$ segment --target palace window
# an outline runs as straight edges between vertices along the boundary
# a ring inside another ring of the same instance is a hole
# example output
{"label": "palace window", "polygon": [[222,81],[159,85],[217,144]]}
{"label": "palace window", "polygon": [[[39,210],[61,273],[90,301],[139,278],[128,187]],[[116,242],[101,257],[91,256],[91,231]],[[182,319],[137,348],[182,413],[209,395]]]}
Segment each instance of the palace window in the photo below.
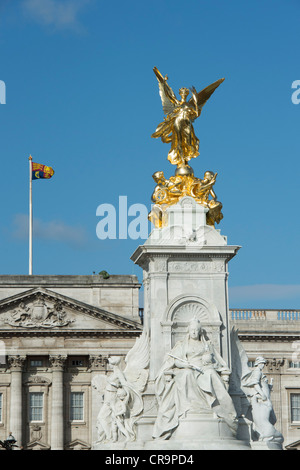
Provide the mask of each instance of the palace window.
{"label": "palace window", "polygon": [[83,360],[79,359],[76,359],[72,360],[72,366],[82,367],[84,364],[83,365]]}
{"label": "palace window", "polygon": [[83,421],[84,417],[84,393],[82,392],[71,392],[70,401],[70,420],[73,421]]}
{"label": "palace window", "polygon": [[85,356],[70,356],[68,359],[68,363],[69,367],[86,367],[87,365],[87,361]]}
{"label": "palace window", "polygon": [[33,392],[29,394],[29,417],[30,421],[43,421],[43,393],[41,392]]}
{"label": "palace window", "polygon": [[31,360],[30,362],[30,366],[33,367],[41,367],[43,365],[43,361],[39,359],[37,360],[36,358],[35,360]]}
{"label": "palace window", "polygon": [[289,368],[300,368],[300,361],[295,361],[297,362],[293,361],[289,361]]}
{"label": "palace window", "polygon": [[292,423],[295,422],[300,422],[300,393],[291,393],[290,397],[291,415],[291,419]]}

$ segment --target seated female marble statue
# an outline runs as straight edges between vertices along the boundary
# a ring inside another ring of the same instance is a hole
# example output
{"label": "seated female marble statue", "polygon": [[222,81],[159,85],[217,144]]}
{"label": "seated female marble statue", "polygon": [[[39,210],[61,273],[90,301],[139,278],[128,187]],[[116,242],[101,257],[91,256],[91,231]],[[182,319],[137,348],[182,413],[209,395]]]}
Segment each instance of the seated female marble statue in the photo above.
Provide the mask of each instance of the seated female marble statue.
{"label": "seated female marble statue", "polygon": [[189,414],[209,414],[213,417],[223,418],[234,434],[237,426],[236,413],[232,400],[227,390],[230,372],[225,362],[209,340],[205,340],[199,319],[193,319],[189,324],[187,336],[183,340],[178,342],[170,352],[156,378],[156,395],[158,403],[158,412],[153,433],[154,439],[169,439],[174,431],[180,423],[180,419],[184,419]]}

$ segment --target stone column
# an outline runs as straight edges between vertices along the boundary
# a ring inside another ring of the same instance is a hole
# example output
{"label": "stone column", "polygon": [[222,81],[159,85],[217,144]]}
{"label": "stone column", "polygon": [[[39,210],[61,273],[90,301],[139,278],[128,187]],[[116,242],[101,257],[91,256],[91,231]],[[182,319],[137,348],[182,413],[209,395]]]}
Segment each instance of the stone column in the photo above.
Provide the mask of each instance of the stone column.
{"label": "stone column", "polygon": [[51,419],[51,450],[64,450],[64,411],[63,388],[63,376],[64,366],[67,356],[56,355],[58,356],[50,356],[49,358],[52,368],[52,396]]}
{"label": "stone column", "polygon": [[97,418],[103,402],[103,398],[104,390],[101,394],[99,389],[104,382],[106,382],[106,374],[108,361],[108,357],[100,355],[96,356],[91,354],[89,357],[89,366],[91,373],[91,384],[92,388],[91,392],[91,407],[89,416],[90,426],[90,436],[91,442],[95,442],[99,439],[97,427]]}
{"label": "stone column", "polygon": [[8,356],[8,362],[10,366],[11,371],[10,400],[10,430],[17,441],[17,444],[20,448],[23,444],[23,435],[22,431],[23,427],[22,422],[22,411],[23,407],[22,394],[22,373],[23,367],[26,357],[17,355],[13,356]]}

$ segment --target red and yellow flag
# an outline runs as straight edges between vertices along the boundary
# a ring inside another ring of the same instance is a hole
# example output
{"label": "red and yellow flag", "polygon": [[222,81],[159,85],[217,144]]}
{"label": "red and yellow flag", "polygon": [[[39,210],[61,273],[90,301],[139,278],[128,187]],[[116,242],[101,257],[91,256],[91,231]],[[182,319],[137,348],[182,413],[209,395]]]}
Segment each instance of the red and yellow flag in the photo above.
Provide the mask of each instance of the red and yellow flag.
{"label": "red and yellow flag", "polygon": [[38,179],[49,179],[54,175],[54,171],[51,167],[44,165],[32,162],[32,178],[33,180]]}

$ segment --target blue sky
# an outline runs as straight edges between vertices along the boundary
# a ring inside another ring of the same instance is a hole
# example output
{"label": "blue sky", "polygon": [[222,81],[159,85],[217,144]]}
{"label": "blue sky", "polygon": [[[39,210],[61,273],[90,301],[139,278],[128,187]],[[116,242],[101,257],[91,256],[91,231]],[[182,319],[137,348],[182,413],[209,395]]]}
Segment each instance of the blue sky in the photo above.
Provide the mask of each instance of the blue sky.
{"label": "blue sky", "polygon": [[299,249],[300,220],[298,216],[299,196],[300,106],[292,102],[292,83],[299,79],[300,2],[296,0],[213,0],[187,0],[183,3],[176,0],[130,1],[72,0],[0,0],[0,79],[6,83],[6,105],[0,105],[1,205],[0,245],[1,274],[28,274],[28,155],[33,155],[33,161],[54,167],[55,175],[50,181],[33,181],[34,227],[33,274],[90,274],[104,270],[112,274],[135,274],[142,280],[141,269],[132,263],[130,256],[143,240],[99,240],[96,235],[96,209],[102,203],[112,204],[118,209],[119,196],[127,196],[128,206],[138,203],[150,206],[154,184],[151,174],[160,169],[169,177],[175,169],[167,160],[168,145],[150,137],[163,116],[153,65],[169,77],[169,83],[176,93],[181,86],[195,86],[197,91],[223,76],[225,81],[209,101],[195,124],[195,131],[200,140],[200,155],[192,165],[197,176],[201,177],[207,168],[219,173],[215,189],[223,208],[224,217],[219,226],[222,234],[227,235],[229,244],[243,246],[229,266],[230,306],[248,308],[300,308]]}

